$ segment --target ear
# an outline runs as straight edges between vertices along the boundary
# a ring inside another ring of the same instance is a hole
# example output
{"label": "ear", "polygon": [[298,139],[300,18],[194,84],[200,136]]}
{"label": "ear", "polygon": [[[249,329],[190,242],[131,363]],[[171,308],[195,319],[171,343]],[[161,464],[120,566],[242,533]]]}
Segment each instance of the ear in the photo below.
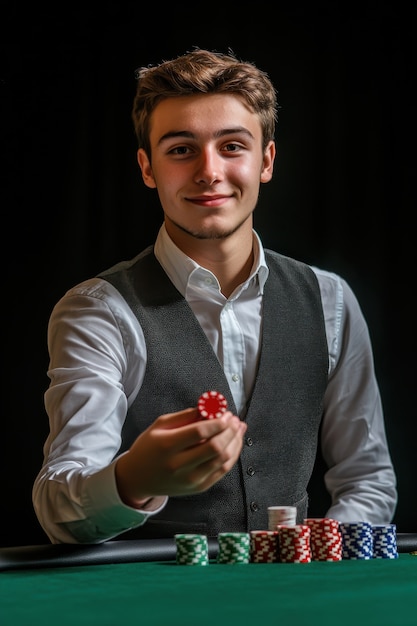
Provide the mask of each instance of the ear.
{"label": "ear", "polygon": [[273,169],[276,152],[275,141],[270,141],[264,153],[263,162],[261,173],[260,182],[263,183],[269,182],[272,178],[273,173]]}
{"label": "ear", "polygon": [[156,188],[156,183],[154,179],[150,161],[144,149],[140,148],[137,152],[137,159],[139,166],[141,170],[143,180],[146,186],[150,188]]}

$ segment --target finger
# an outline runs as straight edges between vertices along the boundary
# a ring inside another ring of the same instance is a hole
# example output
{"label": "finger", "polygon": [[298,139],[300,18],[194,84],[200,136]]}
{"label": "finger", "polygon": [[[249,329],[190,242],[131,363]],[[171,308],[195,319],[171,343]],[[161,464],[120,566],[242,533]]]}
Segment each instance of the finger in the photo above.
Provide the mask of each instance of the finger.
{"label": "finger", "polygon": [[[169,439],[170,444],[177,452],[198,446],[200,446],[203,442],[212,440],[222,433],[229,432],[227,436],[231,437],[239,431],[240,420],[230,412],[226,412],[220,419],[204,420],[199,420],[191,424],[186,425],[171,431],[171,436]],[[213,447],[217,444],[213,441]]]}
{"label": "finger", "polygon": [[187,475],[190,487],[194,493],[197,489],[198,492],[204,491],[210,487],[231,470],[237,461],[242,448],[243,438],[235,437],[225,452],[222,455],[218,455],[206,461],[195,466]]}
{"label": "finger", "polygon": [[[181,436],[181,441],[178,441],[176,460],[175,460],[178,468],[184,467],[188,470],[203,465],[208,462],[215,461],[219,467],[228,459],[232,451],[241,447],[243,433],[241,427],[239,418],[230,413],[230,417],[224,425],[224,429],[215,431],[205,438],[196,439],[196,435],[195,431],[189,431],[186,429],[182,429]],[[209,425],[215,420],[210,420],[208,424],[200,424],[200,430],[207,430]]]}
{"label": "finger", "polygon": [[169,429],[174,429],[188,424],[193,423],[197,420],[198,416],[198,411],[196,407],[192,407],[180,411],[161,415],[155,420],[154,424],[158,427]]}
{"label": "finger", "polygon": [[200,420],[198,410],[195,406],[179,412],[165,414],[158,417],[152,425],[152,428],[168,430],[180,429],[191,425],[189,432],[201,433],[200,437],[196,439],[196,441],[213,435],[225,429],[229,420],[234,415],[228,410],[219,418],[208,420]]}

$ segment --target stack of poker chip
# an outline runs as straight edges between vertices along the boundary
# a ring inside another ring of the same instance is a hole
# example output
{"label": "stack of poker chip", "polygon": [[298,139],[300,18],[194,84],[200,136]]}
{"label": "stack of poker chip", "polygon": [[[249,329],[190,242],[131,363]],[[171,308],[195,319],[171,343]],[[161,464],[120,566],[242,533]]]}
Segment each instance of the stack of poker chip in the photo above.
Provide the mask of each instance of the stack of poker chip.
{"label": "stack of poker chip", "polygon": [[399,557],[397,549],[396,530],[396,524],[388,524],[384,525],[372,525],[373,541],[373,558],[380,559],[386,558],[390,559],[394,559]]}
{"label": "stack of poker chip", "polygon": [[281,563],[310,563],[312,559],[310,541],[311,530],[309,526],[305,524],[298,524],[290,526],[282,525],[278,526],[279,534],[279,558]]}
{"label": "stack of poker chip", "polygon": [[295,525],[296,523],[297,508],[294,506],[268,506],[268,530],[275,531],[279,525],[284,525],[288,526]]}
{"label": "stack of poker chip", "polygon": [[176,563],[182,565],[208,565],[209,563],[208,540],[206,535],[194,534],[175,534],[176,552]]}
{"label": "stack of poker chip", "polygon": [[245,532],[223,532],[218,534],[218,546],[217,563],[222,564],[245,564],[250,563],[250,534]]}
{"label": "stack of poker chip", "polygon": [[279,562],[279,530],[270,531],[272,530],[252,530],[250,533],[250,559],[251,563],[275,563]]}
{"label": "stack of poker chip", "polygon": [[342,537],[342,559],[365,560],[373,559],[373,534],[372,525],[367,522],[360,521],[356,522],[340,522],[339,525]]}
{"label": "stack of poker chip", "polygon": [[339,530],[339,521],[329,518],[305,518],[303,523],[309,526],[311,530],[310,541],[311,552],[313,561],[338,561],[342,560],[342,536]]}

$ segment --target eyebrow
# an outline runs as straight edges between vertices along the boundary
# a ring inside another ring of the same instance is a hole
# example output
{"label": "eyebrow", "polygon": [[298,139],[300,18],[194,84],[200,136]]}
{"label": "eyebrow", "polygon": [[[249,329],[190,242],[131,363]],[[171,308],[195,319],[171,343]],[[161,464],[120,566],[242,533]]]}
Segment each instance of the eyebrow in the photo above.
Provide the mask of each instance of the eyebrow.
{"label": "eyebrow", "polygon": [[[254,137],[250,131],[244,127],[239,126],[235,127],[221,129],[214,133],[214,138],[217,139],[228,135],[239,134],[243,134],[248,136],[249,138],[254,139]],[[174,138],[195,139],[196,135],[190,131],[182,130],[177,131],[171,131],[161,136],[161,137],[158,141],[158,145],[162,144],[165,141]]]}

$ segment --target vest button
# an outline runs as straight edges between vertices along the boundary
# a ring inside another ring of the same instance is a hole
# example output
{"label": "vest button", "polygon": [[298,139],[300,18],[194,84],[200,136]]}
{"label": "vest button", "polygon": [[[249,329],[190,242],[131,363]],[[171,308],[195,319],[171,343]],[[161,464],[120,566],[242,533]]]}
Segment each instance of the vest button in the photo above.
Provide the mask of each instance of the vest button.
{"label": "vest button", "polygon": [[253,445],[253,441],[251,437],[247,437],[246,439],[246,443],[248,446],[252,446]]}
{"label": "vest button", "polygon": [[251,466],[250,465],[247,469],[247,473],[249,476],[253,476],[255,473],[255,471],[253,467]]}
{"label": "vest button", "polygon": [[251,501],[250,506],[251,511],[256,512],[259,510],[259,506],[257,502],[252,502]]}

